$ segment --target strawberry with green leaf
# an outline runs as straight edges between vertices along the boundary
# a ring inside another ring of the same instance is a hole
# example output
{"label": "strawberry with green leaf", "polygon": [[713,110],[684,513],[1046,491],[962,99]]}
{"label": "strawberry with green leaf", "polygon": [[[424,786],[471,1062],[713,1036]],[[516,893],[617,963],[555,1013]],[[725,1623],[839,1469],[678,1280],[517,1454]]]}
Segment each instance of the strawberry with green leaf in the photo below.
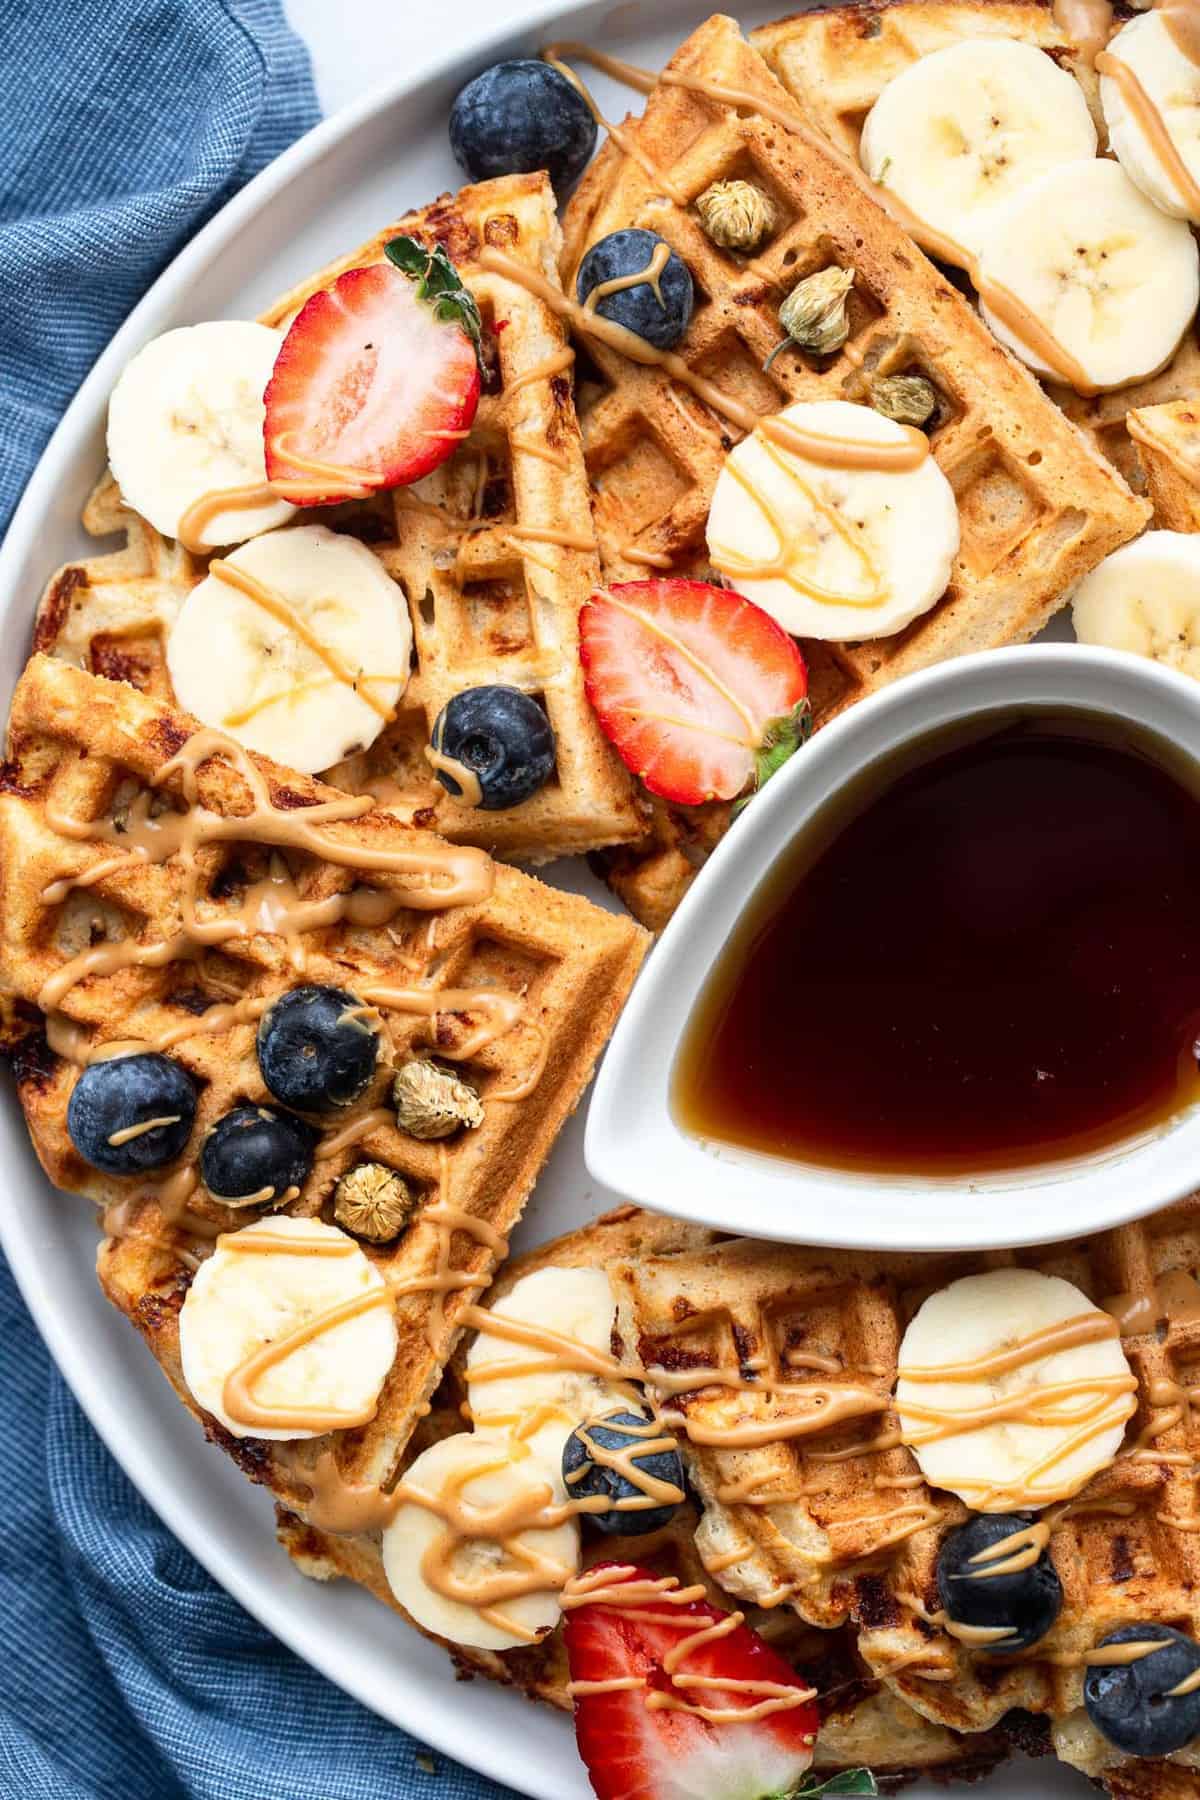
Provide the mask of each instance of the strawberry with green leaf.
{"label": "strawberry with green leaf", "polygon": [[587,693],[602,728],[626,764],[654,794],[682,805],[733,799],[754,793],[806,740],[811,726],[806,667],[797,645],[767,613],[735,592],[696,581],[671,578],[627,582],[596,590],[580,613],[580,647]]}
{"label": "strawberry with green leaf", "polygon": [[480,391],[481,320],[477,304],[441,246],[430,249],[408,236],[398,236],[385,245],[385,261],[347,271],[304,303],[282,343],[266,393],[264,430],[268,478],[298,504],[313,505],[414,483],[449,457],[474,422]]}

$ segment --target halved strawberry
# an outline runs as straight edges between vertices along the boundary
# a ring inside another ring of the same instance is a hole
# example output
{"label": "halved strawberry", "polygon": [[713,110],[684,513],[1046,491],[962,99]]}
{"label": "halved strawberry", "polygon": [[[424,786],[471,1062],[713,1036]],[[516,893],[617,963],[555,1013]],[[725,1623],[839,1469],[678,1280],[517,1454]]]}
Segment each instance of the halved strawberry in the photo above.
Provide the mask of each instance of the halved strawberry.
{"label": "halved strawberry", "polygon": [[264,432],[268,480],[297,505],[314,505],[413,483],[450,456],[474,419],[480,391],[478,307],[441,248],[429,252],[409,237],[389,241],[386,262],[347,271],[306,301],[283,340],[265,396]]}
{"label": "halved strawberry", "polygon": [[[629,1586],[629,1604],[613,1600],[585,1603],[567,1612],[564,1634],[572,1683],[629,1684],[575,1693],[577,1742],[598,1800],[754,1800],[821,1792],[821,1787],[803,1788],[818,1729],[818,1710],[803,1678],[744,1623],[699,1641],[708,1626],[725,1626],[730,1616],[700,1600],[672,1602],[646,1569],[613,1563],[588,1572],[593,1579],[604,1570],[608,1590]],[[864,1784],[842,1792],[875,1793],[871,1779],[857,1771]],[[748,1716],[728,1720],[728,1712]]]}
{"label": "halved strawberry", "polygon": [[603,730],[623,760],[653,794],[685,805],[735,797],[762,784],[807,737],[810,727],[806,667],[797,645],[768,614],[735,592],[696,581],[672,578],[635,581],[595,590],[579,615],[586,692]]}

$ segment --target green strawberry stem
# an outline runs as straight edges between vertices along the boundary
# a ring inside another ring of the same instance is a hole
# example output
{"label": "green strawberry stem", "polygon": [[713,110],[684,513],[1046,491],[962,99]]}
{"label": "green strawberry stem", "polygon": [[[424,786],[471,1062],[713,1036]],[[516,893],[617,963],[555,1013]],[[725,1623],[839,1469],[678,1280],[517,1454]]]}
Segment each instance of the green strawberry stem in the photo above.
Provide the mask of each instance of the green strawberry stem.
{"label": "green strawberry stem", "polygon": [[[733,810],[733,816],[737,817],[754,795],[810,737],[812,729],[812,716],[810,703],[806,696],[788,713],[768,722],[761,744],[755,754],[755,769],[752,790],[738,801]],[[852,1793],[860,1790],[834,1790]]]}
{"label": "green strawberry stem", "polygon": [[806,1785],[795,1791],[789,1800],[815,1800],[819,1797],[848,1796],[877,1796],[879,1792],[876,1780],[868,1769],[845,1770],[815,1785]]}
{"label": "green strawberry stem", "polygon": [[475,347],[477,358],[481,355],[482,321],[477,303],[462,281],[443,247],[438,244],[430,251],[413,238],[402,235],[389,240],[385,247],[385,255],[392,264],[417,285],[417,297],[431,304],[436,319],[440,322],[459,325]]}

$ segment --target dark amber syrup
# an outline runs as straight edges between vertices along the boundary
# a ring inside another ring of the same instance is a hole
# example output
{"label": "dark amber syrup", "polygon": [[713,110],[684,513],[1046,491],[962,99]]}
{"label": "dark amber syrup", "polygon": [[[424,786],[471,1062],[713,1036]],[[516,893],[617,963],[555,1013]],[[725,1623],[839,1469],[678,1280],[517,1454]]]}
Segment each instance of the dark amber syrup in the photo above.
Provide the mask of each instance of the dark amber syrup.
{"label": "dark amber syrup", "polygon": [[1195,767],[1169,745],[1119,719],[1083,712],[1009,712],[921,739],[871,766],[788,847],[763,880],[713,970],[690,1019],[672,1077],[672,1108],[683,1127],[700,1136],[823,1165],[880,1172],[949,1174],[1027,1166],[1097,1150],[1164,1121],[1200,1097],[1200,810]]}

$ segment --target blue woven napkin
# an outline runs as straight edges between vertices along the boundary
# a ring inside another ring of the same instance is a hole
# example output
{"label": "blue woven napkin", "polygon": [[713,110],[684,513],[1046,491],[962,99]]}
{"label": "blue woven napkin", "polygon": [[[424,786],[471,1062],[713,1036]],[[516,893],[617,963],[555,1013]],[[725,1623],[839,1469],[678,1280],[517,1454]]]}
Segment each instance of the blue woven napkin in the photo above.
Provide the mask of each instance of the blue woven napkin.
{"label": "blue woven napkin", "polygon": [[[494,1800],[506,1791],[438,1758],[364,1710],[291,1655],[218,1588],[143,1503],[101,1445],[47,1357],[6,1268],[0,1268],[0,1796],[32,1800]],[[317,119],[308,55],[269,0],[3,0],[0,99],[0,530],[69,397],[119,323],[159,270],[218,205]],[[162,1380],[147,1358],[146,1381]]]}

